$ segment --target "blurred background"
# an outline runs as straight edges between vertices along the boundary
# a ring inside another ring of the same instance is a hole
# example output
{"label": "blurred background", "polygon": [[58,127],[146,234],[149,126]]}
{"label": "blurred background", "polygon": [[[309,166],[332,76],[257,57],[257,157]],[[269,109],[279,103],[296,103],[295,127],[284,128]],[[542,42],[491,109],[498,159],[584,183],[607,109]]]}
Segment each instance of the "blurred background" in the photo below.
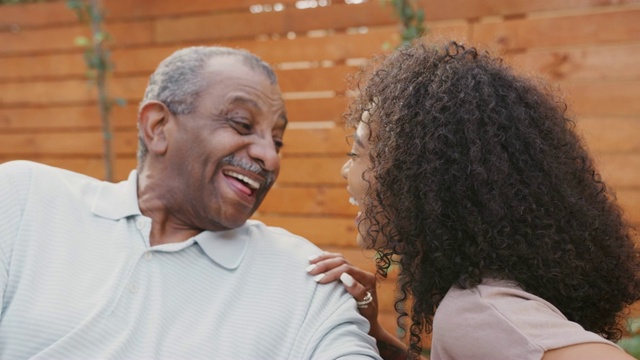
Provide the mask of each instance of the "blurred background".
{"label": "blurred background", "polygon": [[[1,0],[0,5],[0,162],[18,159],[28,159],[115,181],[124,180],[136,164],[136,112],[149,76],[160,61],[179,48],[192,45],[219,45],[248,49],[275,67],[286,102],[290,124],[286,134],[280,178],[254,217],[270,225],[283,227],[307,238],[325,250],[343,252],[352,262],[373,272],[373,254],[356,248],[354,219],[357,209],[348,203],[345,180],[338,174],[349,150],[342,121],[350,98],[346,78],[371,56],[393,50],[402,42],[403,32],[425,26],[424,42],[443,37],[478,45],[504,57],[507,62],[523,73],[543,77],[565,95],[580,132],[596,160],[604,180],[614,189],[630,223],[640,225],[640,0],[421,0],[404,2],[412,7],[398,14],[400,0],[112,0],[88,2],[68,0],[27,3],[17,0]],[[379,288],[382,324],[396,332],[394,305],[394,272]],[[408,18],[413,19],[412,26],[402,22]]]}

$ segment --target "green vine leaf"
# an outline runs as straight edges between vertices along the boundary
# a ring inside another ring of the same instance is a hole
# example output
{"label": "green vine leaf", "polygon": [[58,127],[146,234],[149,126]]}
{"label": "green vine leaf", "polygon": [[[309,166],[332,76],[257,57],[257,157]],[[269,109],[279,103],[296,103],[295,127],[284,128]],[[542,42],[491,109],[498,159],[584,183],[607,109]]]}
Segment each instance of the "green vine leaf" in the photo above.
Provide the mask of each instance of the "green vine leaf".
{"label": "green vine leaf", "polygon": [[74,44],[79,47],[85,47],[89,46],[89,39],[85,36],[77,36],[74,40]]}
{"label": "green vine leaf", "polygon": [[387,5],[389,4],[393,7],[394,13],[399,19],[402,26],[401,33],[401,42],[400,46],[404,46],[423,36],[428,32],[424,24],[425,14],[423,9],[417,7],[415,0],[382,0],[379,2],[383,5]]}

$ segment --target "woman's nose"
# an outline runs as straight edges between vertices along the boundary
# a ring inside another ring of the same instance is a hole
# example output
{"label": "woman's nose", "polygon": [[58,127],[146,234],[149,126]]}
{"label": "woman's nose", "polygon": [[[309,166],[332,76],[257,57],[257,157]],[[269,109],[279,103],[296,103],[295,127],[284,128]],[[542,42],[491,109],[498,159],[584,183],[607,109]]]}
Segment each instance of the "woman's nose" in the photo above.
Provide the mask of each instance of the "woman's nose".
{"label": "woman's nose", "polygon": [[348,159],[342,167],[341,172],[341,174],[344,179],[347,179],[348,171],[351,165],[352,161],[351,159]]}

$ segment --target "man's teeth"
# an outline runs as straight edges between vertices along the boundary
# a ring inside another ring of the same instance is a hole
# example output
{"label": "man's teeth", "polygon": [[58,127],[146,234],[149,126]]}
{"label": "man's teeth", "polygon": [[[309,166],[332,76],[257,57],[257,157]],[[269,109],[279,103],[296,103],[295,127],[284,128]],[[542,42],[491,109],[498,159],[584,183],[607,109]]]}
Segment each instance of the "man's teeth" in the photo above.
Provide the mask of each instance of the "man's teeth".
{"label": "man's teeth", "polygon": [[257,182],[241,174],[235,172],[229,171],[225,172],[226,175],[234,177],[242,181],[248,185],[252,189],[256,190],[260,188],[260,184]]}
{"label": "man's teeth", "polygon": [[351,198],[350,196],[349,201],[350,204],[358,206],[359,205],[357,201],[352,197]]}

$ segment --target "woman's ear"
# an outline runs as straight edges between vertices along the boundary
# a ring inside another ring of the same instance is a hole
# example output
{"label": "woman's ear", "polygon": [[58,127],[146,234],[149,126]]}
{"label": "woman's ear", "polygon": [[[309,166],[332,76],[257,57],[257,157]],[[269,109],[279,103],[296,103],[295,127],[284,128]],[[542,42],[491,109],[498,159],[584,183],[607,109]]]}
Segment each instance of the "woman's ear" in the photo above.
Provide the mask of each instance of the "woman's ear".
{"label": "woman's ear", "polygon": [[168,120],[168,118],[171,114],[166,105],[158,101],[152,100],[144,103],[141,107],[138,114],[138,122],[139,132],[149,151],[151,153],[162,155],[167,151],[168,144],[167,140],[166,127]]}

